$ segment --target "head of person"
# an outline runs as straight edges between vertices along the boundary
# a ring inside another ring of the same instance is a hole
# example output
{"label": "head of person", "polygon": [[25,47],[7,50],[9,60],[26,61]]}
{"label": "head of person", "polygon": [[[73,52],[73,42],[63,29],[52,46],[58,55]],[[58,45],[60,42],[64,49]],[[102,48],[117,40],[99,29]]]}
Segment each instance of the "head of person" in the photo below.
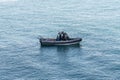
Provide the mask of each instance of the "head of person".
{"label": "head of person", "polygon": [[61,33],[64,33],[64,31],[61,31]]}

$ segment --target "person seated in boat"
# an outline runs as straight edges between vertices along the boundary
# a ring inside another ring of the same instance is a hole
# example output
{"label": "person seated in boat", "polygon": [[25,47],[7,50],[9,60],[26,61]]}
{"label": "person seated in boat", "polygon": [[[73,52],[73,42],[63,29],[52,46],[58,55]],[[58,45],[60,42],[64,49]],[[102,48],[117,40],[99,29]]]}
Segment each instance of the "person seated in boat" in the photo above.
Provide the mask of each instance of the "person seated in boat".
{"label": "person seated in boat", "polygon": [[63,33],[59,32],[56,39],[58,41],[62,40],[62,34]]}
{"label": "person seated in boat", "polygon": [[69,40],[69,37],[67,33],[65,31],[63,34],[63,40]]}

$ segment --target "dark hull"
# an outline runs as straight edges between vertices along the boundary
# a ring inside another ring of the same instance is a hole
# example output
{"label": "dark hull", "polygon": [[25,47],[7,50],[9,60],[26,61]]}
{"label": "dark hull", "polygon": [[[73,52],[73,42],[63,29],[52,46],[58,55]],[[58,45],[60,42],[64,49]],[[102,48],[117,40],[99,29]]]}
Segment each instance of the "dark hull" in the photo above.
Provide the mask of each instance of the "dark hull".
{"label": "dark hull", "polygon": [[54,39],[48,39],[42,38],[41,37],[40,42],[42,46],[57,46],[70,45],[78,45],[80,42],[81,41],[83,40],[80,38],[72,38],[68,40],[64,41],[57,41]]}

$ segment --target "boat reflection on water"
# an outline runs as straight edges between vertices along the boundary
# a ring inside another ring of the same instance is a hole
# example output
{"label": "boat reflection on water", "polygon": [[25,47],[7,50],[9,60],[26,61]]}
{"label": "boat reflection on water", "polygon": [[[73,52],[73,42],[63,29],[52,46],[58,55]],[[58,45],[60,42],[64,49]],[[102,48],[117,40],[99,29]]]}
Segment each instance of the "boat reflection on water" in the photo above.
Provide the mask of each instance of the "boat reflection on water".
{"label": "boat reflection on water", "polygon": [[78,44],[77,45],[65,46],[57,46],[57,52],[60,53],[66,53],[70,50],[68,49],[76,48],[80,48],[82,46]]}
{"label": "boat reflection on water", "polygon": [[70,45],[64,46],[40,46],[40,50],[44,51],[47,50],[53,50],[54,49],[55,50],[56,49],[55,53],[57,50],[57,53],[68,53],[69,51],[69,49],[77,49],[75,48],[80,49],[81,47],[81,45],[79,44],[75,45],[72,45],[68,46]]}
{"label": "boat reflection on water", "polygon": [[81,50],[81,45],[72,45],[68,46],[44,46],[40,47],[40,50],[41,54],[49,56],[54,56],[54,58],[58,58],[60,62],[60,63],[64,63],[66,60],[68,55],[74,54],[76,53],[72,53],[73,51],[76,52],[77,51],[78,53],[78,50]]}
{"label": "boat reflection on water", "polygon": [[40,51],[43,52],[50,51],[48,52],[53,51],[55,52],[53,53],[61,53],[59,54],[67,53],[72,50],[75,49],[81,49],[81,45],[79,44],[75,45],[65,46],[40,46]]}

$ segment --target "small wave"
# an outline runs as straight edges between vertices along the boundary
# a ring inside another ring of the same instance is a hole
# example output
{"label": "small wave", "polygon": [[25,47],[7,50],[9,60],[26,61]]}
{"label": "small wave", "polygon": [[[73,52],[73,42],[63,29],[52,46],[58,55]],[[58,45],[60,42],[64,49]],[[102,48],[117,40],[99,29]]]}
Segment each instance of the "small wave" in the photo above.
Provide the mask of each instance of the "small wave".
{"label": "small wave", "polygon": [[8,46],[2,45],[0,45],[0,49],[6,48]]}
{"label": "small wave", "polygon": [[7,2],[16,1],[18,0],[0,0],[0,2]]}

